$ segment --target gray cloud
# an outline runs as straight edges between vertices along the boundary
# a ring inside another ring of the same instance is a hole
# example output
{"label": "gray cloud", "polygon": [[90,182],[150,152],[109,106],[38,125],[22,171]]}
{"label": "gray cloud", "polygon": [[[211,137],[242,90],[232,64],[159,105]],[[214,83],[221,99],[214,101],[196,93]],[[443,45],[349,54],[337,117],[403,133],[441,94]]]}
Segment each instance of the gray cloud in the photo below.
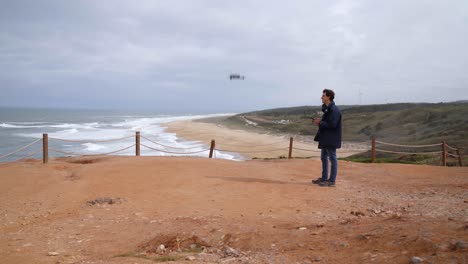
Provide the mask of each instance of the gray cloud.
{"label": "gray cloud", "polygon": [[[336,103],[344,104],[422,101],[435,102],[468,99],[467,51],[468,5],[466,1],[358,1],[295,1],[287,4],[268,1],[223,2],[215,1],[179,1],[175,3],[164,1],[12,1],[3,4],[0,13],[0,106],[98,107],[103,108],[146,108],[169,111],[239,111],[286,106],[318,104],[322,88],[333,88],[337,93]],[[228,76],[232,72],[246,75],[245,81],[230,81]]]}

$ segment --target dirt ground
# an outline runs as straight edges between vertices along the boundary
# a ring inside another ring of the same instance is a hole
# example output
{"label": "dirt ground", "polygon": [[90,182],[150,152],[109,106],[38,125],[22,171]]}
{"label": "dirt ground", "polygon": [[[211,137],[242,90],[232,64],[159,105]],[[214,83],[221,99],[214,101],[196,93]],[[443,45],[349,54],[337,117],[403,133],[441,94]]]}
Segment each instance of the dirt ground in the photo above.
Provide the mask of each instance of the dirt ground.
{"label": "dirt ground", "polygon": [[44,166],[38,159],[0,166],[0,263],[152,263],[156,261],[177,263],[421,263],[468,263],[468,168],[391,164],[363,164],[340,161],[337,187],[320,187],[309,182],[320,175],[321,165],[319,159],[233,161],[216,159],[181,157],[82,157],[54,159]]}

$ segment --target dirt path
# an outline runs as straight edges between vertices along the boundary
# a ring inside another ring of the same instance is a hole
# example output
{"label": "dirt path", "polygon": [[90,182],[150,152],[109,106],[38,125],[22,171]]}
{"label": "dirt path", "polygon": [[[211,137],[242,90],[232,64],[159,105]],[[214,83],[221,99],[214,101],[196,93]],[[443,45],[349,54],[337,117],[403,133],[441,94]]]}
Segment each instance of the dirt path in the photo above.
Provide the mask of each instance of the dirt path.
{"label": "dirt path", "polygon": [[[320,174],[320,161],[315,159],[294,160],[250,161],[240,162],[200,158],[162,157],[107,157],[53,160],[50,164],[42,165],[38,160],[0,166],[0,263],[151,263],[155,260],[163,261],[176,260],[170,263],[409,263],[412,257],[420,257],[427,263],[468,263],[468,168],[451,168],[394,164],[361,164],[341,161],[337,188],[313,186],[309,181]],[[157,249],[163,243],[165,250]]]}

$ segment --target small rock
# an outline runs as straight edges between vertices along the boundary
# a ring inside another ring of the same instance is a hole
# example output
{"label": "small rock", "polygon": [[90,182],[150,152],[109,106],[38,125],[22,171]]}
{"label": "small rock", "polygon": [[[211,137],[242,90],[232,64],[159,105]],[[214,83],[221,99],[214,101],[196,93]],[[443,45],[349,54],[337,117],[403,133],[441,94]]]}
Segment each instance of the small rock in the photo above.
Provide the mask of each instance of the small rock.
{"label": "small rock", "polygon": [[158,246],[157,251],[158,252],[164,252],[165,250],[165,245],[162,244]]}
{"label": "small rock", "polygon": [[300,227],[297,229],[302,230],[306,230],[308,228],[306,227]]}
{"label": "small rock", "polygon": [[96,205],[109,204],[109,205],[121,203],[126,200],[125,199],[117,197],[99,197],[94,200],[88,201],[87,202],[88,205]]}
{"label": "small rock", "polygon": [[468,249],[468,242],[466,242],[459,240],[461,241],[457,241],[454,246],[454,249],[457,250],[461,250]]}
{"label": "small rock", "polygon": [[358,211],[351,211],[351,214],[359,217],[360,216],[364,216],[366,215],[362,212]]}
{"label": "small rock", "polygon": [[196,259],[194,256],[187,256],[185,259],[189,261],[192,261]]}
{"label": "small rock", "polygon": [[318,256],[317,256],[314,261],[317,262],[318,262],[322,261],[322,257]]}
{"label": "small rock", "polygon": [[240,253],[236,250],[230,247],[227,246],[223,248],[223,251],[224,257],[230,256],[235,257],[239,257],[240,255]]}
{"label": "small rock", "polygon": [[411,259],[410,264],[422,263],[424,260],[422,258],[415,256],[414,255]]}
{"label": "small rock", "polygon": [[57,252],[49,252],[48,251],[47,256],[57,256],[60,254]]}

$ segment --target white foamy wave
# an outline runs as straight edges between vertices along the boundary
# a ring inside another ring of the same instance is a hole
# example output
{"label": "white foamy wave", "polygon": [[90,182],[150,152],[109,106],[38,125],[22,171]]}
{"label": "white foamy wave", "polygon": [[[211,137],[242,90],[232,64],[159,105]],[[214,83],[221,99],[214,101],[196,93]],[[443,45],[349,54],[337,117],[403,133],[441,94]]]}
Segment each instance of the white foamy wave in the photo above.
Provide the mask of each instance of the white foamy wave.
{"label": "white foamy wave", "polygon": [[[9,122],[0,124],[1,127],[17,126],[14,128],[28,128],[35,127],[40,129],[22,131],[15,135],[23,137],[34,138],[42,138],[43,132],[49,135],[49,143],[53,148],[80,155],[109,153],[119,151],[111,155],[122,155],[135,156],[135,146],[131,147],[135,142],[135,132],[140,131],[141,139],[141,143],[149,147],[141,146],[140,154],[143,156],[191,156],[208,157],[209,153],[209,146],[199,141],[190,141],[178,138],[176,134],[167,132],[161,125],[168,122],[204,118],[218,116],[225,116],[233,114],[216,114],[214,115],[200,115],[137,117],[133,116],[123,117],[124,121],[120,121],[113,116],[114,122],[109,122],[110,119],[102,119],[98,122],[78,123],[67,122],[59,123],[50,122],[41,124],[32,122],[28,124],[24,123],[20,124]],[[238,154],[215,151],[214,155],[217,158],[235,160],[242,160]],[[77,140],[74,143],[64,142],[56,139],[71,140]],[[107,140],[118,139],[114,141]],[[200,153],[191,153],[200,151]],[[33,133],[26,133],[28,131]]]}
{"label": "white foamy wave", "polygon": [[44,126],[42,127],[60,128],[67,128],[84,129],[96,129],[99,125],[99,123],[94,122],[96,123],[92,123],[74,124],[67,124],[69,123],[54,125]]}
{"label": "white foamy wave", "polygon": [[107,147],[102,145],[91,143],[83,143],[85,144],[81,144],[87,148],[84,150],[91,151],[97,151],[105,149],[107,149]]}
{"label": "white foamy wave", "polygon": [[69,123],[61,124],[50,124],[33,122],[19,122],[15,123],[11,122],[13,123],[2,123],[1,122],[0,127],[7,128],[66,128],[87,129],[91,129],[99,127],[99,123],[95,123],[73,124],[67,124]]}
{"label": "white foamy wave", "polygon": [[38,125],[36,124],[31,122],[31,124],[27,124],[27,122],[23,123],[25,124],[15,123],[2,123],[1,122],[0,127],[7,128],[33,128],[46,127],[42,125]]}
{"label": "white foamy wave", "polygon": [[5,123],[1,123],[0,126],[0,127],[7,128],[27,128],[27,126],[21,126],[10,124]]}

